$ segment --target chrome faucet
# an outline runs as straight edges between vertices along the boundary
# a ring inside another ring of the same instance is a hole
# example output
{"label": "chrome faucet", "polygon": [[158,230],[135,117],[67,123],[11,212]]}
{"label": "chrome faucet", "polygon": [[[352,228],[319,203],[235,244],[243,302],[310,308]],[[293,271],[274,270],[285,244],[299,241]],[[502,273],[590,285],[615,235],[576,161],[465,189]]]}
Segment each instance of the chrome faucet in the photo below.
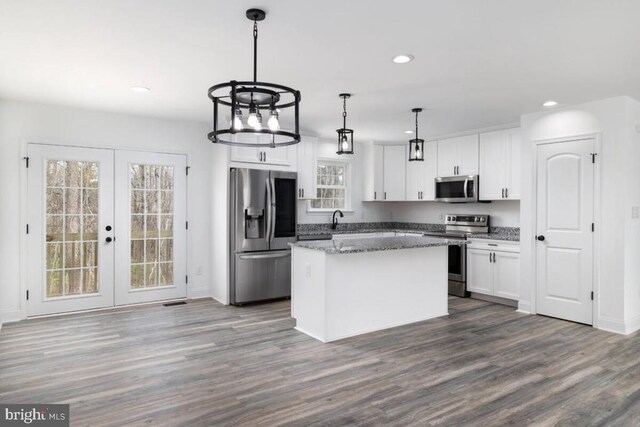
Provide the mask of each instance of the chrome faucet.
{"label": "chrome faucet", "polygon": [[338,209],[333,212],[332,223],[332,229],[334,230],[337,228],[338,224],[338,219],[336,218],[336,214],[339,213],[341,218],[345,216],[344,215],[342,211]]}

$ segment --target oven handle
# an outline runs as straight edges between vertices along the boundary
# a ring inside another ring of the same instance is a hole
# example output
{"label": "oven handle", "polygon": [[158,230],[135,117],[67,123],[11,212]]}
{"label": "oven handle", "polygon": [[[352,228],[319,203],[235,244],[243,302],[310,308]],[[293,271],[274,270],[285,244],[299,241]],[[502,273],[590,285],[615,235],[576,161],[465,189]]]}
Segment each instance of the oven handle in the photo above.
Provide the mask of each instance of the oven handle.
{"label": "oven handle", "polygon": [[464,184],[464,191],[465,199],[468,199],[468,180],[469,182],[468,178],[466,178]]}

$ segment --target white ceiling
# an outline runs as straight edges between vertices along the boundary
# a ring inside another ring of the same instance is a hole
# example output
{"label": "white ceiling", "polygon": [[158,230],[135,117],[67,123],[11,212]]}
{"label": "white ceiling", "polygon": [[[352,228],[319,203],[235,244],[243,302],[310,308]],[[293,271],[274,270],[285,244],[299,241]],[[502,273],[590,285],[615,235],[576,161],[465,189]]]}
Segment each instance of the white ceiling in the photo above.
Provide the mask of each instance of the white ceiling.
{"label": "white ceiling", "polygon": [[[301,123],[304,132],[333,137],[341,119],[340,91],[355,94],[348,103],[349,123],[360,140],[403,141],[409,138],[402,132],[413,127],[412,107],[426,108],[421,117],[421,136],[432,136],[518,121],[520,114],[539,110],[541,102],[552,98],[564,105],[623,94],[640,98],[640,0],[343,0],[188,0],[0,0],[0,98],[30,100],[143,115],[211,122],[211,104],[206,95],[208,86],[233,79],[252,79],[252,25],[243,14],[248,7],[263,7],[268,19],[260,24],[258,79],[295,87],[302,92]],[[394,65],[390,58],[399,53],[412,53],[416,60],[406,65]],[[135,85],[150,86],[152,92],[140,95],[128,89]]]}

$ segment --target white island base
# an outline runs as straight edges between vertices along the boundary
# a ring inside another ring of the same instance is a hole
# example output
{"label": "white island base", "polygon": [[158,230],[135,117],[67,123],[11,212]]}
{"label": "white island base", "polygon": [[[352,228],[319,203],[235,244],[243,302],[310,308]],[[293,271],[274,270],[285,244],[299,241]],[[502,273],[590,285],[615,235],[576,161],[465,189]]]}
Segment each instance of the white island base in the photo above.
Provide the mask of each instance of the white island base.
{"label": "white island base", "polygon": [[292,251],[292,317],[296,319],[296,329],[323,342],[329,342],[357,335],[443,316],[448,314],[448,251],[447,246],[337,254],[331,254],[324,251],[293,246]]}

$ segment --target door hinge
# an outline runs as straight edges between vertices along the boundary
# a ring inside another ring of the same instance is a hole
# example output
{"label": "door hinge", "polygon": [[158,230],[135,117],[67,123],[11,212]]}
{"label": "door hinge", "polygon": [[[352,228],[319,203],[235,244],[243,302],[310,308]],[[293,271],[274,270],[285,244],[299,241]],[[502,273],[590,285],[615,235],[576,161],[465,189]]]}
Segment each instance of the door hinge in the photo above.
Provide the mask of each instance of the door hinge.
{"label": "door hinge", "polygon": [[591,227],[592,232],[596,231],[595,230],[595,224],[593,223],[592,222]]}
{"label": "door hinge", "polygon": [[189,171],[191,167],[190,166],[186,166],[186,175],[189,175]]}
{"label": "door hinge", "polygon": [[590,153],[592,158],[592,163],[595,163],[595,159],[597,155],[597,153]]}
{"label": "door hinge", "polygon": [[29,157],[27,156],[22,158],[25,160],[25,164],[26,168],[29,168]]}
{"label": "door hinge", "polygon": [[186,221],[186,228],[188,231],[189,227],[189,223],[190,222]]}
{"label": "door hinge", "polygon": [[29,300],[29,290],[27,290],[26,293],[26,300]]}
{"label": "door hinge", "polygon": [[26,224],[26,234],[29,234],[29,224]]}
{"label": "door hinge", "polygon": [[185,283],[188,284],[188,275],[186,275],[185,278]]}
{"label": "door hinge", "polygon": [[591,291],[591,300],[594,300],[594,293],[595,292]]}

